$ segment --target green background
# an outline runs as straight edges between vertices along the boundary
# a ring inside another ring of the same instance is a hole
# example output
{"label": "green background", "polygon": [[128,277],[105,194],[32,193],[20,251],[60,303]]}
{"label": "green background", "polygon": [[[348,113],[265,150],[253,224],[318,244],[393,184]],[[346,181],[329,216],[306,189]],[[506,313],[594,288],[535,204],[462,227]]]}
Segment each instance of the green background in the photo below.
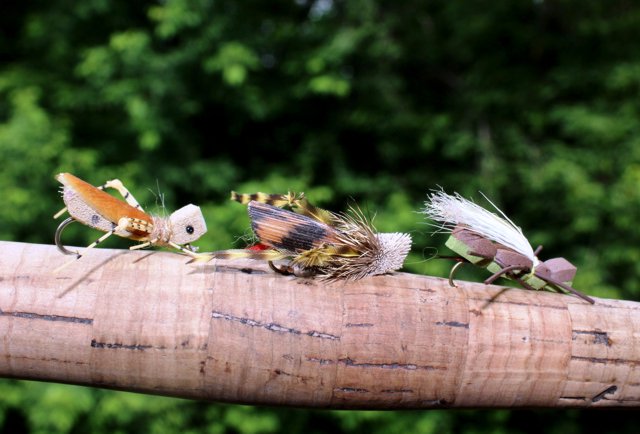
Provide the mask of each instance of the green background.
{"label": "green background", "polygon": [[[203,250],[239,247],[249,228],[245,208],[228,201],[229,190],[278,192],[305,191],[313,202],[338,212],[354,200],[372,217],[378,230],[411,232],[415,244],[405,269],[411,272],[445,276],[452,263],[429,259],[443,242],[417,213],[430,189],[441,187],[480,201],[479,190],[487,194],[522,228],[534,246],[544,244],[542,259],[562,255],[580,267],[573,286],[595,296],[639,300],[640,292],[640,154],[640,5],[630,1],[536,1],[210,0],[121,1],[87,0],[2,1],[0,17],[0,239],[51,244],[57,222],[50,217],[62,206],[53,174],[66,170],[96,184],[119,177],[148,211],[164,212],[192,202],[202,207],[210,230],[197,244]],[[0,431],[5,432],[209,432],[258,433],[277,432],[453,432],[486,433],[523,432],[637,432],[634,413],[567,411],[458,411],[346,412],[297,410],[211,404],[69,386],[4,380],[0,382]],[[67,244],[88,244],[99,234],[77,224],[64,233]],[[459,276],[476,281],[487,277],[486,272],[466,267]],[[125,248],[130,242],[113,239],[105,245]]]}

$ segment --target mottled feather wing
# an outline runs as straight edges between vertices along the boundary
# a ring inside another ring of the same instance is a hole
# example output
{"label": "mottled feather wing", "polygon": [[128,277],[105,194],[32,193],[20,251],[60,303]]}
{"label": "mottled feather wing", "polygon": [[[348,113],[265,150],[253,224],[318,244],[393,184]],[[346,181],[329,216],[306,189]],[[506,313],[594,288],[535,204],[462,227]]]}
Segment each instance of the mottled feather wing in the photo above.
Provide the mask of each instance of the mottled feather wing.
{"label": "mottled feather wing", "polygon": [[332,227],[306,216],[289,211],[267,204],[251,201],[248,206],[248,211],[251,221],[253,231],[262,243],[277,249],[298,253],[320,247],[327,244],[338,244],[338,232]]}

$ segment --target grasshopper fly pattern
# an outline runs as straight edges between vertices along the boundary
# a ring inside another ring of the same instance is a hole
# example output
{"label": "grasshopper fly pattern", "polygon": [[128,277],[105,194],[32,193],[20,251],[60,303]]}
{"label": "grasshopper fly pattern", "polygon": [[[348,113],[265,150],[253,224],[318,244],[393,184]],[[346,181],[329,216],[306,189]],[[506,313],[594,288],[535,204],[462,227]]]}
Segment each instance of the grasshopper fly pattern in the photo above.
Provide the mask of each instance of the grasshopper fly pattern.
{"label": "grasshopper fly pattern", "polygon": [[537,256],[541,250],[541,246],[534,250],[520,228],[516,225],[486,197],[488,201],[500,215],[492,212],[458,195],[449,195],[442,191],[436,191],[430,195],[423,211],[430,219],[439,223],[437,227],[450,235],[445,245],[461,256],[460,261],[452,268],[449,279],[452,286],[454,273],[464,260],[478,266],[486,268],[494,274],[484,281],[489,285],[501,276],[516,281],[526,289],[535,290],[545,289],[550,291],[573,294],[593,304],[594,300],[571,287],[573,279],[577,271],[576,267],[564,258],[555,258],[540,262]]}
{"label": "grasshopper fly pattern", "polygon": [[[190,244],[206,233],[206,224],[200,208],[191,204],[187,205],[173,213],[168,217],[157,216],[146,213],[120,180],[114,179],[99,187],[94,186],[69,173],[60,173],[55,177],[62,185],[62,197],[66,206],[53,217],[57,218],[66,211],[71,215],[59,225],[55,235],[55,243],[62,253],[75,255],[78,260],[87,250],[96,246],[112,235],[131,239],[142,243],[129,248],[138,249],[150,246],[162,246],[171,247],[194,258],[199,256]],[[64,229],[75,220],[106,233],[84,249],[83,253],[70,251],[62,244],[61,235]],[[105,188],[113,188],[123,197],[124,202],[104,192]],[[58,270],[72,263],[73,261],[58,268]]]}
{"label": "grasshopper fly pattern", "polygon": [[[316,207],[310,203],[303,194],[278,195],[261,193],[249,194],[239,194],[232,192],[231,199],[247,205],[252,228],[262,247],[240,250],[229,250],[211,253],[211,258],[248,258],[268,261],[272,269],[284,274],[293,274],[300,277],[316,276],[325,280],[356,280],[368,276],[388,273],[401,268],[411,246],[411,239],[408,234],[396,233],[376,233],[371,224],[359,209],[352,208],[350,213],[338,214]],[[274,261],[289,261],[283,266],[275,266]]]}

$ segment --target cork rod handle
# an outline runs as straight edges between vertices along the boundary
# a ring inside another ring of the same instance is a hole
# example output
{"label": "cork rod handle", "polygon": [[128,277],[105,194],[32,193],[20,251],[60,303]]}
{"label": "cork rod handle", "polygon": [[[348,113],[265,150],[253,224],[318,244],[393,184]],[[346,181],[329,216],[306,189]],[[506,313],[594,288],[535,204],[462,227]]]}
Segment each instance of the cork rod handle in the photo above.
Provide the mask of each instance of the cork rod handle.
{"label": "cork rod handle", "polygon": [[0,266],[0,376],[84,385],[216,401],[321,408],[363,408],[367,409],[505,407],[638,407],[640,403],[640,302],[597,299],[594,306],[572,296],[457,281],[458,288],[450,287],[446,279],[402,273],[367,278],[357,282],[326,284],[318,281],[277,275],[257,261],[213,261],[207,264],[185,265],[187,258],[170,252],[95,249],[73,265],[56,274],[51,271],[69,259],[52,246],[0,241],[3,257]]}

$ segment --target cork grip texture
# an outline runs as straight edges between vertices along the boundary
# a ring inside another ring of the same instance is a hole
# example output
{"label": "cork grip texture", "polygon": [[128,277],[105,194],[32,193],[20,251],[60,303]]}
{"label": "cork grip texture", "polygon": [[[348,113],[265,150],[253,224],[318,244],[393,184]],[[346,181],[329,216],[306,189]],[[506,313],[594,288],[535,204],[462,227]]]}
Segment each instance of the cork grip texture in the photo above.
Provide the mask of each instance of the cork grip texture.
{"label": "cork grip texture", "polygon": [[96,249],[63,272],[54,275],[51,270],[66,260],[53,246],[0,242],[4,255],[0,268],[0,376],[61,382],[215,401],[325,408],[591,407],[638,407],[640,400],[640,303],[599,299],[594,306],[572,296],[457,281],[458,288],[449,287],[447,280],[403,273],[366,278],[356,282],[326,284],[313,280],[277,275],[259,261],[218,261],[188,267],[184,256],[166,252]]}

